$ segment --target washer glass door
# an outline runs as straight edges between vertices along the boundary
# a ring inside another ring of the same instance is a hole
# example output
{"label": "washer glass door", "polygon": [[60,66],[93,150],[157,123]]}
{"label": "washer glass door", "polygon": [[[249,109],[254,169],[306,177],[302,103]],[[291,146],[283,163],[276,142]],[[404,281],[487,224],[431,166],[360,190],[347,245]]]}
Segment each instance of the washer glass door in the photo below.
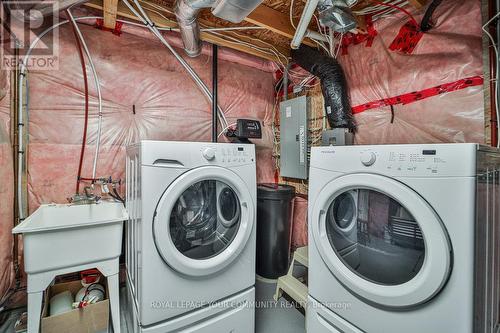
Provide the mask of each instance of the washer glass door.
{"label": "washer glass door", "polygon": [[153,223],[153,232],[156,248],[163,259],[170,267],[183,274],[194,276],[202,276],[212,274],[221,270],[237,258],[246,245],[249,239],[254,226],[255,208],[251,193],[239,175],[227,169],[214,166],[205,166],[188,171],[181,175],[165,190],[158,204]]}
{"label": "washer glass door", "polygon": [[172,239],[177,250],[186,256],[193,259],[208,259],[224,251],[233,240],[237,233],[241,217],[240,202],[234,190],[226,183],[216,180],[202,180],[191,185],[177,199],[170,216],[169,228]]}
{"label": "washer glass door", "polygon": [[370,174],[354,174],[340,177],[327,184],[320,192],[312,208],[312,222],[311,227],[314,243],[323,260],[335,277],[348,289],[357,296],[371,303],[386,307],[412,307],[428,301],[444,287],[451,270],[451,247],[446,230],[439,217],[429,204],[414,191],[405,185],[391,178]]}

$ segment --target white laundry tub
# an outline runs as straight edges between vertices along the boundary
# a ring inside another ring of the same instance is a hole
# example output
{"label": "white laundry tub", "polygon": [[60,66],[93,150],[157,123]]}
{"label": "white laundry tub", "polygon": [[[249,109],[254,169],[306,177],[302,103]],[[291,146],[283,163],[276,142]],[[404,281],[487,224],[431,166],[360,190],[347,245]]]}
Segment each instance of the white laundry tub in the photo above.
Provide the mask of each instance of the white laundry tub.
{"label": "white laundry tub", "polygon": [[26,273],[31,274],[59,269],[64,267],[80,265],[119,257],[121,252],[123,221],[128,219],[128,214],[122,203],[108,202],[102,202],[97,204],[79,205],[64,205],[49,204],[41,205],[34,213],[13,229],[14,234],[23,234],[24,254],[24,266]]}

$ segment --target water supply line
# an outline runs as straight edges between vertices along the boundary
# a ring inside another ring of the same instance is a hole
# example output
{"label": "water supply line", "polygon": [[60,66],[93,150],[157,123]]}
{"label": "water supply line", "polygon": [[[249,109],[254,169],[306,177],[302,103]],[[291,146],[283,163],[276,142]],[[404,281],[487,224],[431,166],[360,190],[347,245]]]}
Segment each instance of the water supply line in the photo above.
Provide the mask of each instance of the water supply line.
{"label": "water supply line", "polygon": [[[179,54],[166,40],[158,29],[151,20],[147,17],[142,17],[136,9],[132,6],[128,0],[123,0],[126,6],[131,10],[133,14],[137,16],[147,27],[171,52],[174,56],[181,64],[191,76],[195,82],[202,91],[211,102],[213,101],[213,95],[205,84],[198,75],[193,69]],[[227,127],[228,123],[224,113],[220,107],[221,106],[217,106],[219,119],[221,123],[223,128]],[[140,11],[144,12],[144,11],[138,1],[139,0],[134,0],[134,4],[138,7]]]}
{"label": "water supply line", "polygon": [[93,75],[96,88],[98,96],[98,125],[96,142],[96,146],[93,164],[92,171],[92,178],[96,178],[97,164],[98,159],[99,155],[101,136],[102,130],[102,97],[99,78],[98,77],[91,54],[90,53],[84,38],[80,30],[77,25],[75,19],[68,8],[67,13],[69,18],[77,33],[84,50],[87,56],[91,70]]}
{"label": "water supply line", "polygon": [[[75,193],[77,196],[80,192],[79,190],[82,173],[83,164],[87,139],[88,122],[89,110],[89,96],[87,74],[86,66],[82,48],[80,40],[77,33],[77,26],[73,19],[72,24],[72,28],[74,35],[76,44],[78,51],[81,64],[84,83],[85,104],[84,123],[82,141],[78,169],[76,184]],[[71,16],[69,10],[66,10],[68,16]]]}
{"label": "water supply line", "polygon": [[[26,124],[24,123],[23,100],[24,90],[23,88],[26,81],[26,94],[28,97],[27,74],[27,62],[34,48],[45,35],[60,26],[69,22],[69,20],[61,21],[38,34],[31,44],[27,52],[22,61],[19,62],[18,89],[18,107],[17,111],[18,147],[17,188],[16,190],[17,196],[17,200],[19,219],[21,221],[25,219],[27,215],[24,208],[23,201],[22,178],[24,166],[24,158],[26,149],[24,145],[24,129]],[[98,19],[103,17],[89,16],[87,17],[81,17],[77,19]],[[27,117],[26,122],[29,118],[29,106],[26,102],[26,113]]]}

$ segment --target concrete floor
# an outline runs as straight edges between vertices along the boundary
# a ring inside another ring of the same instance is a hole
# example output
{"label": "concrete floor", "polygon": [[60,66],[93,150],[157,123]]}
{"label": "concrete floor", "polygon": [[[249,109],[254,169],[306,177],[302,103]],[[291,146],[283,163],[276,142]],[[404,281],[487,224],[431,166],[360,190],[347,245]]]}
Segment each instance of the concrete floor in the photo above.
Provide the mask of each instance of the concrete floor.
{"label": "concrete floor", "polygon": [[[274,302],[273,297],[275,290],[276,284],[257,281],[256,284],[256,333],[277,333],[281,332],[294,333],[305,333],[305,320],[303,315],[300,311],[296,309],[288,302],[282,298],[278,302]],[[14,325],[19,315],[27,309],[19,309],[10,313],[8,318],[0,327],[0,333],[6,332],[14,332]],[[125,317],[129,315],[122,310],[121,315],[122,332],[133,332],[127,328]],[[121,309],[126,308],[122,304]],[[126,297],[121,297],[122,301]]]}
{"label": "concrete floor", "polygon": [[305,318],[303,314],[296,309],[288,302],[282,298],[275,303],[273,297],[275,292],[276,284],[257,281],[256,284],[256,301],[257,306],[256,313],[256,333],[277,333],[281,332],[292,333],[305,333]]}

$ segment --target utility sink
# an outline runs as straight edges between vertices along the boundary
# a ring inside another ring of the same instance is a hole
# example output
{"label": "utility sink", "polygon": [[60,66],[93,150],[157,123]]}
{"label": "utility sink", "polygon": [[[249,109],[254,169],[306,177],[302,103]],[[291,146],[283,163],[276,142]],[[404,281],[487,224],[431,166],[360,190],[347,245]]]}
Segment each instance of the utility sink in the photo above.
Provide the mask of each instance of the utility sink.
{"label": "utility sink", "polygon": [[84,205],[63,205],[49,204],[41,205],[34,213],[13,229],[13,234],[23,234],[24,254],[24,267],[27,274],[28,312],[28,332],[39,332],[43,295],[45,290],[57,275],[80,271],[91,268],[96,268],[105,276],[107,280],[113,329],[114,333],[120,333],[119,302],[119,257],[121,253],[123,222],[128,219],[128,214],[122,203],[108,202],[101,202]]}
{"label": "utility sink", "polygon": [[82,265],[97,261],[116,258],[120,256],[121,248],[123,224],[128,218],[128,214],[122,203],[108,202],[102,202],[95,204],[80,205],[62,204],[43,204],[34,213],[13,229],[13,234],[23,234],[24,254],[24,262],[25,270],[28,274],[54,270],[69,266]]}

